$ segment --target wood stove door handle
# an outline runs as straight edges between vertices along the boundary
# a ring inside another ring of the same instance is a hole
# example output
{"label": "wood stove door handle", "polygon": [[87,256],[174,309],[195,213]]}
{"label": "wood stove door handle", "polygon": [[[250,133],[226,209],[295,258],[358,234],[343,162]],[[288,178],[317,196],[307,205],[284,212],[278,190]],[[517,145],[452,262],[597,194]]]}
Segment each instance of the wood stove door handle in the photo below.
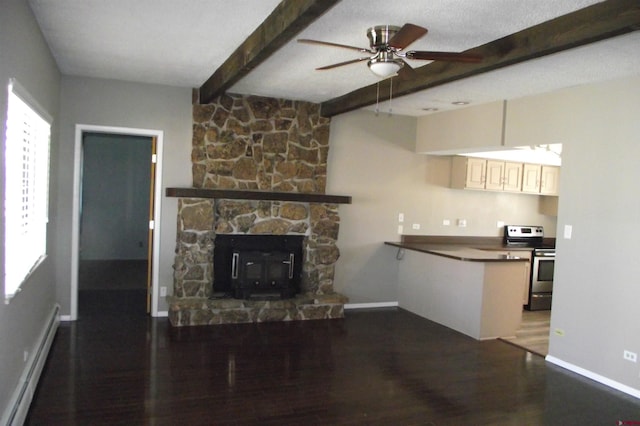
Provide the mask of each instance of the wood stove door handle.
{"label": "wood stove door handle", "polygon": [[239,253],[233,253],[232,258],[232,279],[237,279],[238,277],[238,269]]}
{"label": "wood stove door handle", "polygon": [[288,277],[289,279],[293,278],[294,260],[294,254],[290,252],[289,261],[285,261],[281,262],[284,264],[288,264],[289,266],[289,272]]}

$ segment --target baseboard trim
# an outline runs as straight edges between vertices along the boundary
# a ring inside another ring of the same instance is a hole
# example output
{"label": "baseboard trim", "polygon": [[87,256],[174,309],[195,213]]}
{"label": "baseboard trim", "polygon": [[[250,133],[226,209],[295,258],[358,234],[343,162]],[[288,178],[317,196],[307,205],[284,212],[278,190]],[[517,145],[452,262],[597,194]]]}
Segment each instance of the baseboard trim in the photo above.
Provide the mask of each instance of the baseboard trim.
{"label": "baseboard trim", "polygon": [[1,424],[9,426],[18,425],[22,425],[26,418],[32,400],[37,387],[40,376],[45,363],[53,340],[60,321],[59,310],[59,305],[55,305],[48,320],[39,337],[36,345],[29,356],[17,387],[2,418]]}
{"label": "baseboard trim", "polygon": [[558,366],[595,381],[639,399],[640,399],[640,390],[636,389],[603,376],[557,358],[549,355],[545,356],[546,361]]}
{"label": "baseboard trim", "polygon": [[376,308],[393,307],[398,307],[398,302],[397,301],[393,302],[384,302],[362,303],[357,303],[345,304],[344,307],[345,310],[360,309]]}

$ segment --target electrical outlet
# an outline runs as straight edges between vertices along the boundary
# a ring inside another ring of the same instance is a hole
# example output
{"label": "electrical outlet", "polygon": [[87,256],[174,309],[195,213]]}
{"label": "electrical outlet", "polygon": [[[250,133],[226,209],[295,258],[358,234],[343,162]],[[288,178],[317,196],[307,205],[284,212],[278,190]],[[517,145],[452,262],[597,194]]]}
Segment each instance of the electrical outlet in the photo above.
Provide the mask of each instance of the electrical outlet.
{"label": "electrical outlet", "polygon": [[457,226],[460,227],[466,227],[467,225],[467,220],[465,219],[458,219],[457,222]]}
{"label": "electrical outlet", "polygon": [[167,295],[167,287],[165,286],[161,286],[160,289],[160,296],[163,297]]}
{"label": "electrical outlet", "polygon": [[505,222],[503,221],[498,221],[496,222],[497,228],[504,228],[505,224]]}
{"label": "electrical outlet", "polygon": [[398,222],[402,223],[403,221],[404,223],[404,215],[403,213],[399,213],[398,216]]}
{"label": "electrical outlet", "polygon": [[443,223],[442,221],[443,226],[450,226],[451,223],[449,219],[443,219]]}
{"label": "electrical outlet", "polygon": [[637,354],[634,352],[630,352],[632,351],[625,350],[623,353],[623,358],[628,361],[636,363],[637,361]]}
{"label": "electrical outlet", "polygon": [[420,224],[415,223],[413,224],[412,225],[412,229],[415,230],[419,230],[421,226],[420,225]]}
{"label": "electrical outlet", "polygon": [[397,233],[399,234],[403,234],[403,225],[398,225],[398,229]]}

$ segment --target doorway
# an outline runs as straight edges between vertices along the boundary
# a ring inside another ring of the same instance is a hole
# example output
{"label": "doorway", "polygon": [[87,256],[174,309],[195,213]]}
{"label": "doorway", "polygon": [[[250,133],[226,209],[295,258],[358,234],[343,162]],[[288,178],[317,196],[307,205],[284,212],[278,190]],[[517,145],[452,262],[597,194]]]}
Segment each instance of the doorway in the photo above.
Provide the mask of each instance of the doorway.
{"label": "doorway", "polygon": [[[154,152],[154,142],[153,137],[121,134],[85,132],[83,136],[82,180],[81,185],[79,276],[78,286],[79,294],[79,316],[96,312],[95,306],[104,311],[121,310],[125,307],[136,312],[143,312],[141,308],[146,305],[134,301],[144,301],[147,296],[149,253],[148,225],[150,218],[149,208],[151,197],[152,156]],[[125,300],[134,302],[125,304]]]}
{"label": "doorway", "polygon": [[98,306],[102,303],[105,309],[129,309],[157,316],[157,292],[159,233],[155,226],[160,221],[160,166],[159,161],[162,145],[162,132],[149,130],[77,125],[75,155],[71,274],[71,320],[77,319],[80,295],[93,306]]}

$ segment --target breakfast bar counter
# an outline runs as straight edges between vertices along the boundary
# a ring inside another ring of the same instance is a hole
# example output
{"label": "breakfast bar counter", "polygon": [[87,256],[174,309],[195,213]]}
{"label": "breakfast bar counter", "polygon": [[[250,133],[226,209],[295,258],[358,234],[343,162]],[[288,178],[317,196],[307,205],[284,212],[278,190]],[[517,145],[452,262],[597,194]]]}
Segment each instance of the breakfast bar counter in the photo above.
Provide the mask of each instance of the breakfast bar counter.
{"label": "breakfast bar counter", "polygon": [[502,251],[497,247],[488,247],[481,249],[462,245],[404,242],[387,242],[386,245],[397,249],[395,255],[398,262],[398,305],[402,308],[428,319],[480,340],[514,336],[521,322],[522,314],[522,292],[527,278],[527,257],[519,257],[510,252]]}

